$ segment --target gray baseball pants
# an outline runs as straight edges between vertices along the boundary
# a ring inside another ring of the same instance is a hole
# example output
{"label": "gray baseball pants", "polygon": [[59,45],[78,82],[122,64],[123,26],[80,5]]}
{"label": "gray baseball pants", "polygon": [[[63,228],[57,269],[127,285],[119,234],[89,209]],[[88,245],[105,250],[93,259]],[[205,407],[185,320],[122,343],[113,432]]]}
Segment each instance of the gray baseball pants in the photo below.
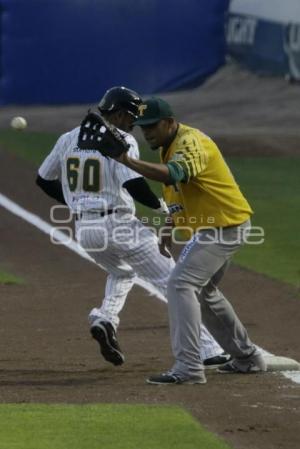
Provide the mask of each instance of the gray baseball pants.
{"label": "gray baseball pants", "polygon": [[201,322],[203,322],[215,339],[224,349],[228,353],[238,360],[253,356],[258,351],[248,337],[246,330],[228,301],[217,286],[224,274],[234,253],[243,245],[250,229],[250,220],[240,225],[226,228],[212,228],[199,231],[184,248],[170,277],[167,290],[169,318],[172,349],[175,359],[175,364],[172,369],[175,373],[186,375],[195,375],[204,369],[200,355],[200,344]]}

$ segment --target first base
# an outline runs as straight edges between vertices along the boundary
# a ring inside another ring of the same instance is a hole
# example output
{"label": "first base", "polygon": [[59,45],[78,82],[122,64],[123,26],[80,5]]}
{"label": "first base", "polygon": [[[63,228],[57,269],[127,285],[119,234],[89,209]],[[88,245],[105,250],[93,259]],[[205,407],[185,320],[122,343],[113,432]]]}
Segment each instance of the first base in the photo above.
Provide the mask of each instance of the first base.
{"label": "first base", "polygon": [[296,360],[289,358],[280,356],[270,355],[265,355],[264,358],[267,364],[267,371],[300,371],[300,365]]}

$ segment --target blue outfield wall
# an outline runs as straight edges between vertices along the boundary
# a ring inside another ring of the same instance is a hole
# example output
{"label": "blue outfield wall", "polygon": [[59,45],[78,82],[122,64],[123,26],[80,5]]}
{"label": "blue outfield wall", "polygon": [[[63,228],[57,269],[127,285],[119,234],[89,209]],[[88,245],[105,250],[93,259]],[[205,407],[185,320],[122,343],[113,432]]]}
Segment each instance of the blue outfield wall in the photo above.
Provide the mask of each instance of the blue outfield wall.
{"label": "blue outfield wall", "polygon": [[294,23],[289,24],[260,19],[252,16],[230,13],[228,17],[226,34],[228,47],[228,52],[231,57],[247,68],[260,74],[287,76],[295,80],[300,80],[300,24]]}
{"label": "blue outfield wall", "polygon": [[145,94],[181,89],[199,84],[224,63],[225,51],[224,16],[228,8],[228,0],[11,0],[0,0],[1,9],[0,80],[0,104],[49,104],[90,103],[98,100],[107,88],[116,85],[124,85]]}

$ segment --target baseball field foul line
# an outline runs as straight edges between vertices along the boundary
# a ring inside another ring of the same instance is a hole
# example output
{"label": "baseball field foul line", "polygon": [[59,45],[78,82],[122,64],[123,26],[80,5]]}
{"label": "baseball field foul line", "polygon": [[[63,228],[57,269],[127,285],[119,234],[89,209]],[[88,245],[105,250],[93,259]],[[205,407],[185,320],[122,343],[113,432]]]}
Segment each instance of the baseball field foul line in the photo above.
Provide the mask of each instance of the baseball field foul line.
{"label": "baseball field foul line", "polygon": [[[0,205],[6,209],[13,214],[21,218],[25,221],[31,224],[47,235],[55,235],[55,239],[62,245],[89,261],[95,263],[93,259],[85,252],[77,242],[70,238],[63,232],[58,230],[54,227],[42,219],[38,216],[28,211],[11,200],[7,197],[0,193]],[[146,290],[152,295],[156,297],[162,301],[166,303],[167,301],[155,287],[141,279],[137,278],[134,283],[140,286]],[[101,267],[104,271],[103,267]]]}
{"label": "baseball field foul line", "polygon": [[[93,259],[80,247],[77,242],[70,238],[64,233],[58,230],[35,214],[31,213],[8,198],[0,193],[0,205],[13,214],[34,226],[44,233],[50,236],[54,234],[55,230],[55,239],[62,245],[89,261],[95,263]],[[265,354],[271,357],[270,362],[270,366],[274,366],[274,370],[283,370],[284,375],[288,378],[297,383],[300,383],[300,374],[297,370],[297,362],[283,357],[276,357],[261,348]],[[155,287],[138,278],[137,277],[135,283],[143,288],[153,296],[154,296],[166,303],[168,301],[155,288]],[[287,370],[296,370],[294,371],[284,371]]]}

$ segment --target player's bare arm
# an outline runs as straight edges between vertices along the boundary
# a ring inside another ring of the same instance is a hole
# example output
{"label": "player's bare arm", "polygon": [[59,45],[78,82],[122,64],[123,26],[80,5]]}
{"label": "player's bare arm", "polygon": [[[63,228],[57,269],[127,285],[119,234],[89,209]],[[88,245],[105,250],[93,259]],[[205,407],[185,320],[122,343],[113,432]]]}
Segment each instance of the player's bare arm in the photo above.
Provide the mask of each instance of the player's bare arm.
{"label": "player's bare arm", "polygon": [[171,179],[169,169],[166,164],[152,163],[141,160],[134,159],[128,156],[127,153],[123,153],[117,160],[123,164],[149,179],[167,184],[169,184],[172,182]]}

